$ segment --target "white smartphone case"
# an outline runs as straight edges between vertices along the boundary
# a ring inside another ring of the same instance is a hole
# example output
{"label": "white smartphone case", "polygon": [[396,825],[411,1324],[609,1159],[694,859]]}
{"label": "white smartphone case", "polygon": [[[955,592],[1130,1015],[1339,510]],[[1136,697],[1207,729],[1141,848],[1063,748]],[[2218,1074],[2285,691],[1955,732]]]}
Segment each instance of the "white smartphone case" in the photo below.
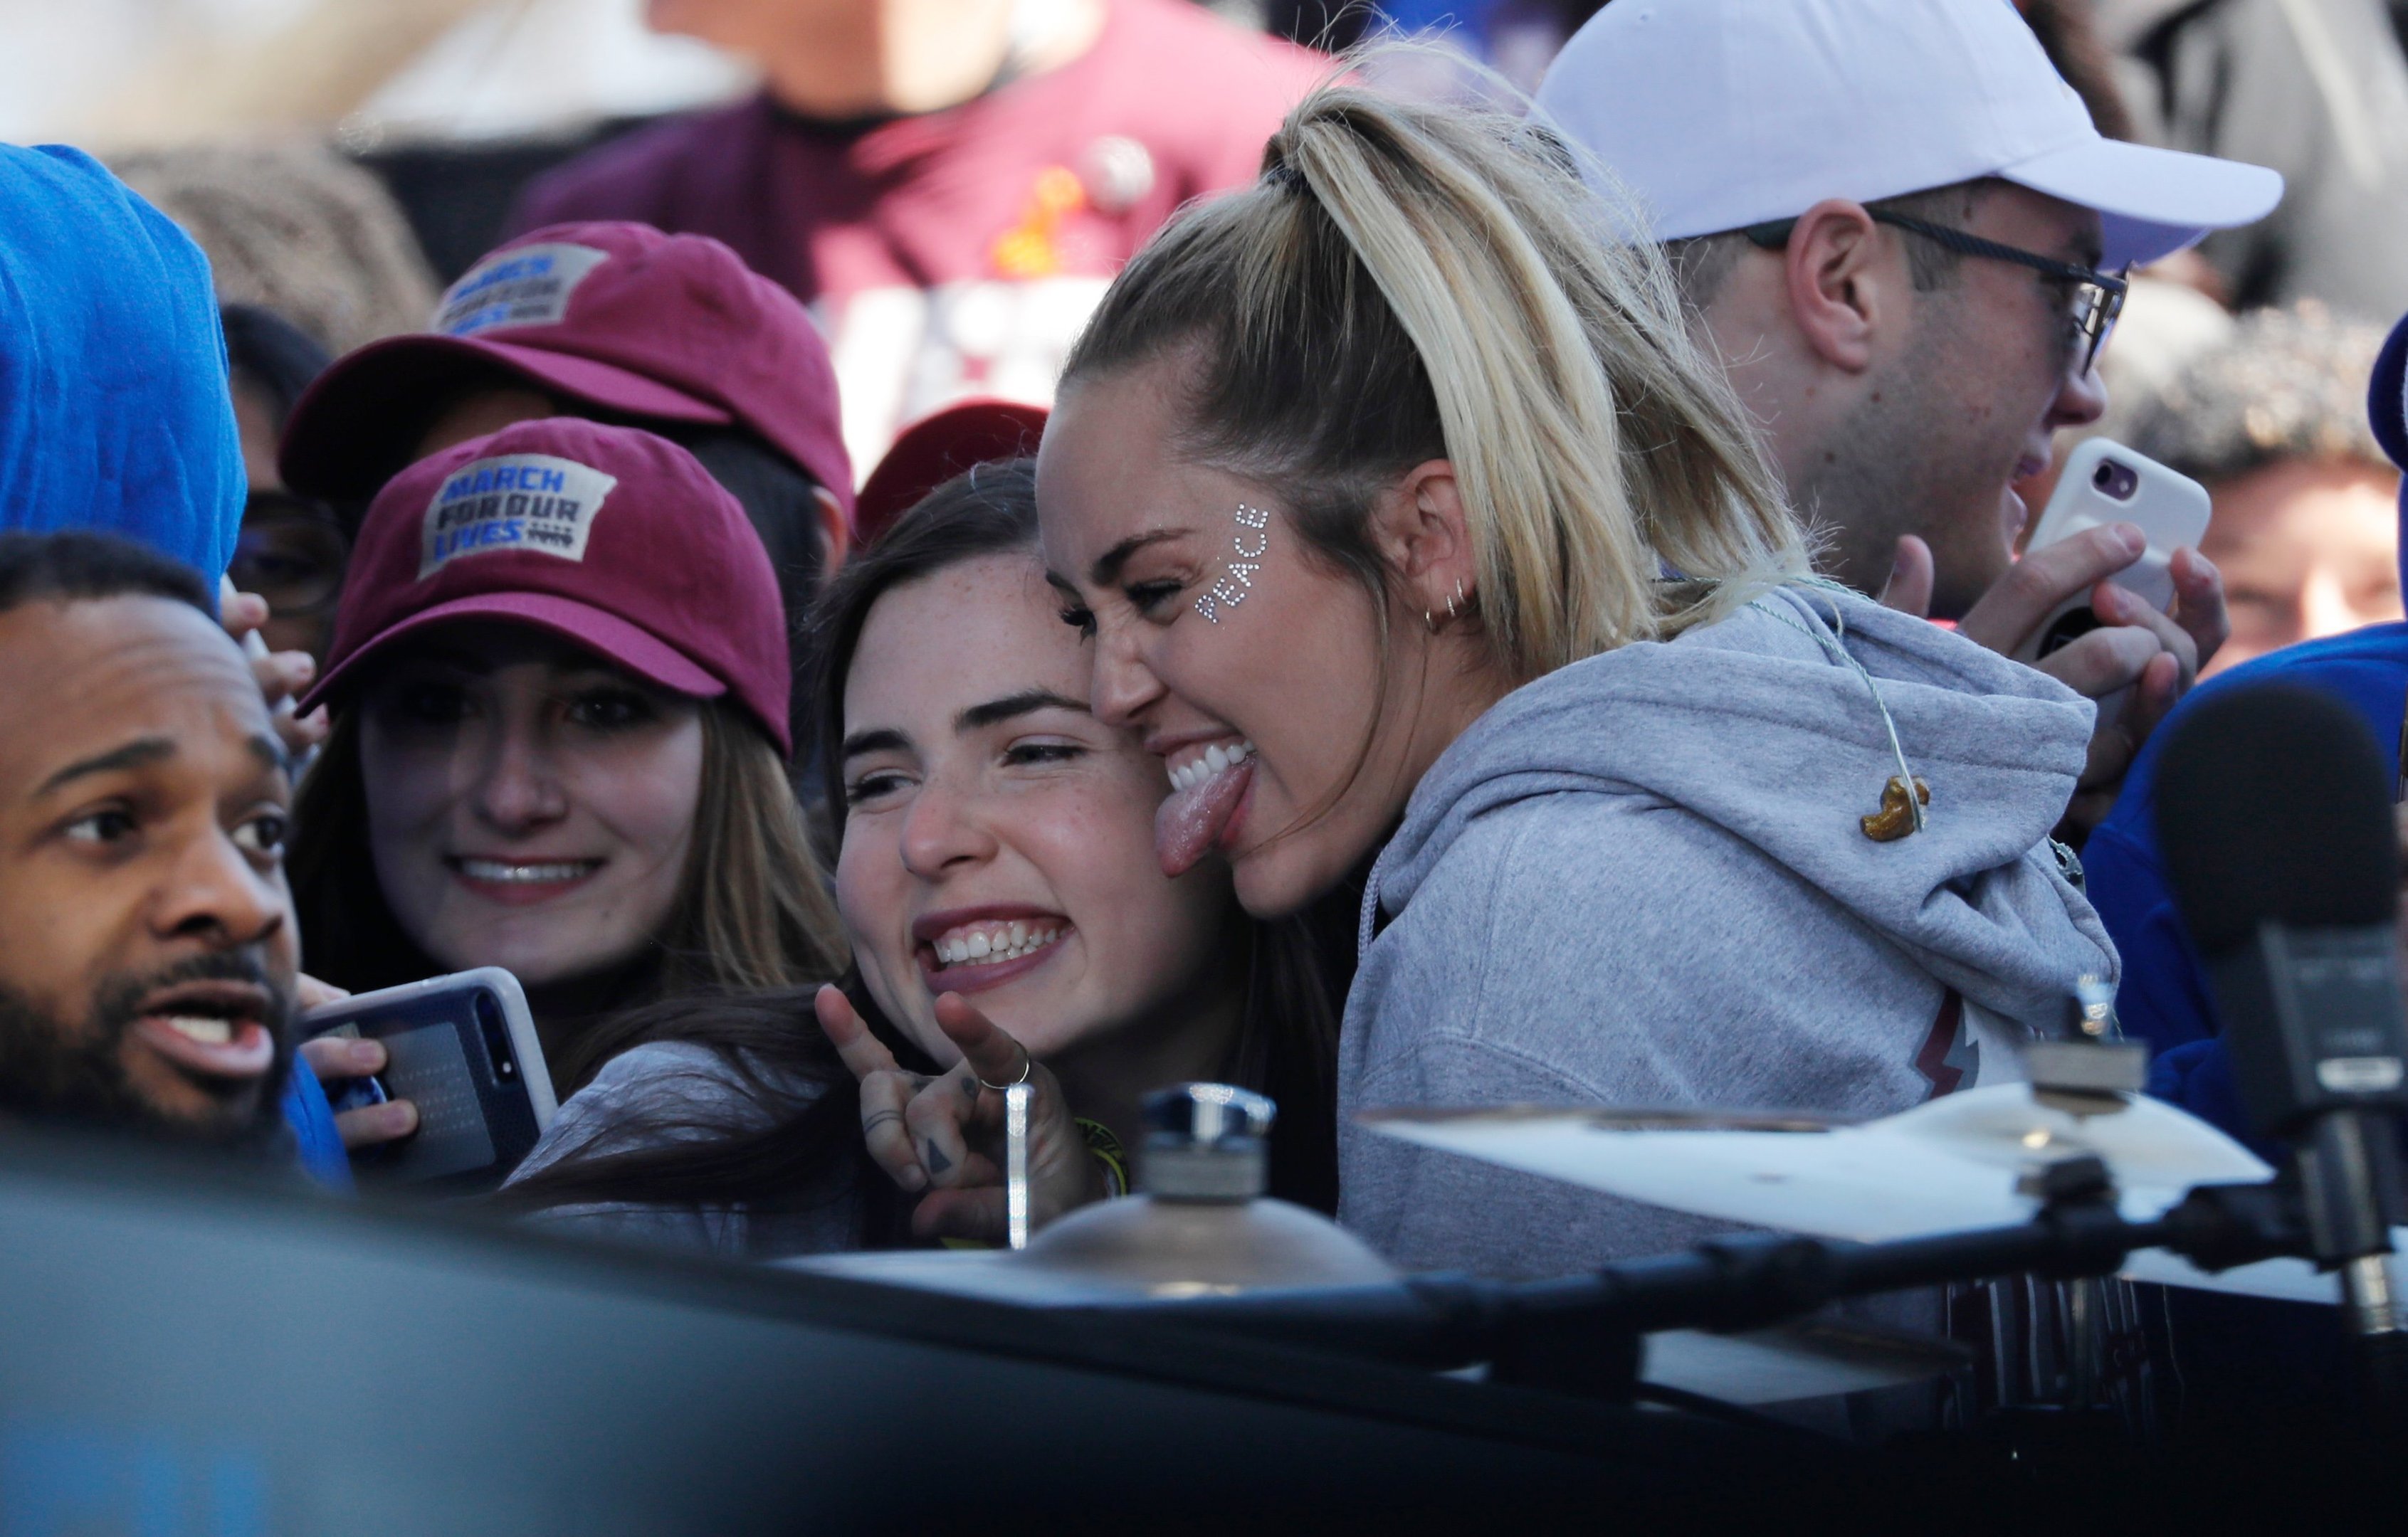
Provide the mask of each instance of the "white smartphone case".
{"label": "white smartphone case", "polygon": [[[2206,490],[2198,482],[2110,439],[2095,436],[2074,448],[2027,548],[2027,554],[2092,528],[2123,521],[2138,525],[2148,538],[2142,560],[2110,579],[2163,611],[2170,611],[2175,599],[2169,563],[2175,548],[2196,548],[2210,523],[2211,503]],[[2064,602],[2015,653],[2017,660],[2031,662],[2096,624],[2086,590]],[[2121,695],[2100,704],[2103,715],[2111,702],[2120,707]]]}

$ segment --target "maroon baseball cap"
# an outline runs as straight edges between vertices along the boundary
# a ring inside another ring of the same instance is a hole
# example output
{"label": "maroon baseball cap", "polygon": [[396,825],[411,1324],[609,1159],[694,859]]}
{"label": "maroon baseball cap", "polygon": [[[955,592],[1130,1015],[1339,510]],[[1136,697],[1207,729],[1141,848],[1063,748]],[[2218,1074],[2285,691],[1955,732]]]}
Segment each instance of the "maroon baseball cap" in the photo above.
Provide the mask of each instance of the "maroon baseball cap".
{"label": "maroon baseball cap", "polygon": [[350,353],[327,369],[296,404],[285,431],[280,461],[285,483],[305,495],[344,500],[367,496],[411,457],[431,408],[453,387],[479,374],[498,371],[541,390],[623,415],[748,429],[789,456],[852,512],[853,474],[843,442],[837,380],[825,343],[802,304],[716,240],[624,221],[552,224],[489,252],[446,292],[427,332],[383,339]]}
{"label": "maroon baseball cap", "polygon": [[861,488],[853,517],[855,539],[865,545],[874,540],[929,491],[976,464],[1035,454],[1049,413],[1045,406],[982,397],[956,403],[925,416],[900,432]]}
{"label": "maroon baseball cap", "polygon": [[302,703],[305,710],[355,681],[361,664],[409,633],[461,619],[480,618],[523,623],[555,633],[666,690],[699,699],[733,695],[789,753],[790,664],[784,611],[770,560],[740,506],[685,449],[645,431],[556,417],[517,424],[412,463],[385,486],[367,512],[347,573],[324,674]]}

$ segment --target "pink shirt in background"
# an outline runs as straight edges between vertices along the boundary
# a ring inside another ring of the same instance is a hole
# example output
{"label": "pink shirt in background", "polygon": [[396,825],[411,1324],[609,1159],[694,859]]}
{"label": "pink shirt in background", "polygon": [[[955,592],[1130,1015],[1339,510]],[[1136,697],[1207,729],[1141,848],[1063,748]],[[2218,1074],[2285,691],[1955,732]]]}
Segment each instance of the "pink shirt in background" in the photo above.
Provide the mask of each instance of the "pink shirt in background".
{"label": "pink shirt in background", "polygon": [[802,120],[763,98],[647,128],[581,157],[531,183],[511,220],[514,232],[570,220],[633,220],[715,237],[810,304],[829,337],[843,400],[847,449],[865,475],[901,425],[961,397],[985,394],[1048,404],[1063,357],[1111,277],[1182,202],[1254,179],[1268,135],[1330,64],[1322,55],[1242,31],[1185,0],[1112,0],[1096,45],[1068,65],[1003,85],[963,106],[925,116],[835,125]]}

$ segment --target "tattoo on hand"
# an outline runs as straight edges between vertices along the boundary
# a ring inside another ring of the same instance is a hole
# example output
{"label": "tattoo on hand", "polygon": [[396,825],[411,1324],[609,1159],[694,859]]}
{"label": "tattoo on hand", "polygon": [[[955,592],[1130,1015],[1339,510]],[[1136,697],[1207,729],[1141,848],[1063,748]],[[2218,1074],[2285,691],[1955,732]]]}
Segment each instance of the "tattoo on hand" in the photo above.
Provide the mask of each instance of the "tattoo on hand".
{"label": "tattoo on hand", "polygon": [[932,1174],[939,1174],[948,1171],[953,1165],[952,1160],[948,1159],[932,1138],[925,1143],[926,1152],[924,1161]]}
{"label": "tattoo on hand", "polygon": [[982,1086],[975,1075],[968,1075],[960,1080],[960,1086],[967,1099],[974,1101],[979,1097]]}
{"label": "tattoo on hand", "polygon": [[890,1121],[900,1121],[902,1117],[899,1112],[890,1109],[879,1111],[865,1118],[862,1127],[863,1131],[866,1136],[881,1126]]}

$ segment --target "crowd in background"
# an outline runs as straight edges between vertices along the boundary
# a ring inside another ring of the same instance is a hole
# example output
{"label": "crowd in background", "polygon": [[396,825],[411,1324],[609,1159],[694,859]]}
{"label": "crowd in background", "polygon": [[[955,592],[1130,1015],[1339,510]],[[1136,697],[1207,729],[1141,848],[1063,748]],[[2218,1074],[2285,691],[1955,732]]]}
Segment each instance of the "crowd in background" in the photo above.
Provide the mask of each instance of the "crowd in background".
{"label": "crowd in background", "polygon": [[[2408,308],[2408,5],[2397,0],[1797,0],[1879,45],[1834,61],[1746,0],[1399,6],[1369,27],[1447,28],[1440,45],[1330,57],[1368,13],[1233,17],[1180,0],[653,0],[651,19],[756,60],[757,96],[626,129],[495,198],[449,206],[320,146],[0,153],[0,1104],[256,1146],[331,1186],[421,1129],[419,1106],[343,1093],[388,1064],[375,1042],[294,1038],[294,1006],[485,965],[522,982],[562,1109],[491,1204],[558,1229],[756,1258],[1001,1234],[996,1085],[1035,1083],[1037,1219],[1125,1191],[1146,1091],[1203,1078],[1276,1099],[1271,1191],[1334,1215],[1400,1264],[1540,1275],[1683,1245],[1713,1225],[1537,1183],[1363,1133],[1352,1113],[1392,1103],[1683,1103],[1879,1115],[1962,1086],[2061,1020],[2080,981],[2120,979],[2124,1027],[2162,1050],[2157,1090],[2244,1132],[2147,822],[2155,733],[2203,677],[2330,675],[2388,747],[2402,726],[2401,313]],[[2113,525],[2015,559],[2070,451],[2105,434],[2205,485],[2214,517],[2161,613],[2112,584],[2143,551]],[[1768,159],[1738,96],[1797,86],[1806,151]],[[1943,56],[1933,76],[2012,107],[1985,126],[1882,73]],[[2100,627],[2029,666],[2035,627],[2086,592]],[[472,205],[492,216],[474,257],[438,274],[426,253]],[[1847,102],[1934,117],[1924,139]]]}

